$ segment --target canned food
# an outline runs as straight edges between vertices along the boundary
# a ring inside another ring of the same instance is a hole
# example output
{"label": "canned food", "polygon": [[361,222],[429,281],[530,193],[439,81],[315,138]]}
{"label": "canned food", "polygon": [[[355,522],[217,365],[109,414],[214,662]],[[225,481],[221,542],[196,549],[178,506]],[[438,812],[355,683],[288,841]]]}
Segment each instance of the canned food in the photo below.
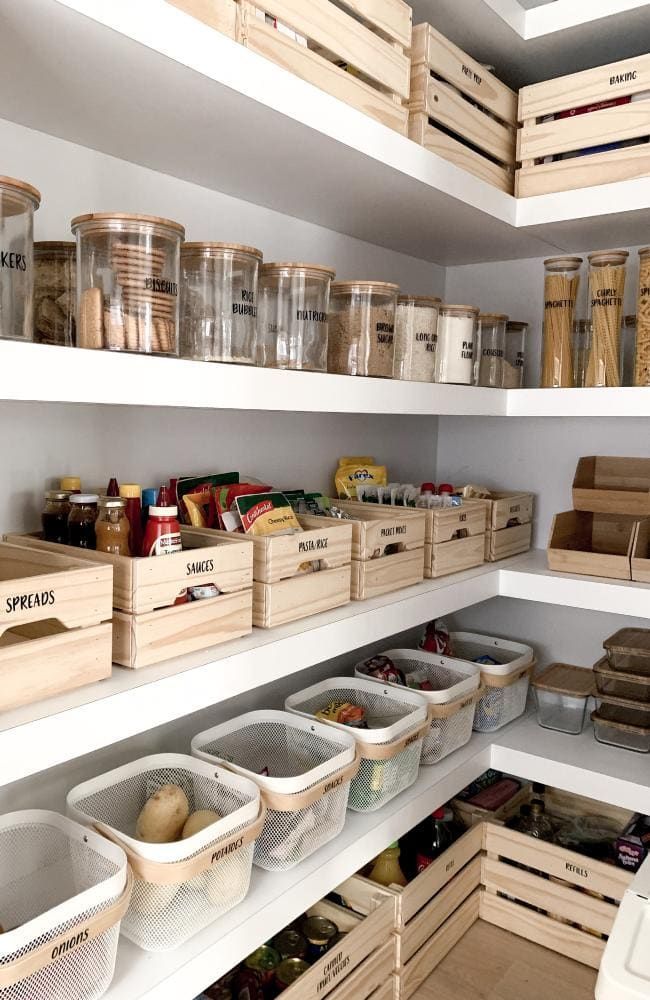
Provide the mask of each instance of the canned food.
{"label": "canned food", "polygon": [[275,979],[277,991],[280,992],[290,986],[306,972],[310,970],[310,964],[299,957],[291,957],[282,961],[275,972]]}
{"label": "canned food", "polygon": [[246,968],[255,972],[259,978],[263,988],[272,982],[274,977],[274,971],[281,961],[280,956],[275,949],[267,945],[262,945],[246,958],[245,963]]}
{"label": "canned food", "polygon": [[338,933],[339,929],[334,922],[325,917],[319,916],[312,916],[305,919],[302,929],[307,942],[307,957],[309,961],[314,962],[328,950],[331,943]]}
{"label": "canned food", "polygon": [[272,941],[272,946],[279,954],[282,960],[293,958],[304,959],[307,953],[307,943],[303,935],[297,930],[290,927],[279,933]]}
{"label": "canned food", "polygon": [[233,984],[233,994],[234,1000],[265,1000],[265,991],[259,974],[255,970],[244,967],[238,971]]}

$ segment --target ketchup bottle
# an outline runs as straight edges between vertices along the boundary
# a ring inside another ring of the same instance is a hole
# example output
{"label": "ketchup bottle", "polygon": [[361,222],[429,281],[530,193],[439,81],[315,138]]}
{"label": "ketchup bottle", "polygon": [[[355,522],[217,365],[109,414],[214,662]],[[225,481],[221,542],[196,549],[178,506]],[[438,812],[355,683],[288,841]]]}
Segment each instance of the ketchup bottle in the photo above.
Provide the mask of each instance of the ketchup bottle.
{"label": "ketchup bottle", "polygon": [[136,555],[141,551],[142,541],[141,487],[136,484],[125,484],[119,487],[119,496],[126,500],[126,509],[125,513],[130,525],[129,546],[132,554]]}
{"label": "ketchup bottle", "polygon": [[[145,529],[142,547],[142,555],[146,557],[170,555],[182,551],[180,527],[177,517],[177,507],[172,505],[161,506],[157,505],[149,507],[149,516]],[[188,601],[187,591],[183,590],[179,594],[174,603],[179,605]],[[161,491],[164,501],[167,495]]]}

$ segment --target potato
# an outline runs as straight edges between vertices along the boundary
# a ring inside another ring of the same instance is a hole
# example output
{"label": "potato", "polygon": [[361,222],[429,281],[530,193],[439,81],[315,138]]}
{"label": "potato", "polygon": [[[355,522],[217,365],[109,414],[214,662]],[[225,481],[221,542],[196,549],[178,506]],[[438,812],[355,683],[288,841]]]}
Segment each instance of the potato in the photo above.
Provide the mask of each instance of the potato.
{"label": "potato", "polygon": [[136,835],[138,839],[150,843],[170,843],[179,839],[189,815],[189,803],[183,790],[175,784],[165,784],[147,800],[137,819],[136,826]]}
{"label": "potato", "polygon": [[212,810],[204,809],[206,810],[199,810],[191,814],[184,825],[182,832],[182,839],[186,839],[199,832],[220,819],[221,817],[218,813]]}

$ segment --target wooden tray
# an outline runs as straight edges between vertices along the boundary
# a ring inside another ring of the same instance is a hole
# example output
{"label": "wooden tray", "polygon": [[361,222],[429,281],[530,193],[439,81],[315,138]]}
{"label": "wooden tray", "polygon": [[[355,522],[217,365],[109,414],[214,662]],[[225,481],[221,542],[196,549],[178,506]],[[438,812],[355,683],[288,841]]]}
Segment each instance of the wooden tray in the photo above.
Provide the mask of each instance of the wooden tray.
{"label": "wooden tray", "polygon": [[631,575],[633,580],[639,582],[650,583],[650,518],[645,518],[637,524],[633,541],[631,563]]}
{"label": "wooden tray", "polygon": [[576,510],[610,514],[628,515],[642,518],[650,516],[650,459],[601,456],[580,457],[573,482],[573,505]]}
{"label": "wooden tray", "polygon": [[[363,600],[421,582],[424,577],[424,550],[426,526],[425,511],[346,500],[334,500],[336,504],[355,519],[346,523],[352,524],[352,600]],[[387,554],[386,550],[396,546],[398,551]]]}
{"label": "wooden tray", "polygon": [[[491,811],[459,798],[452,799],[450,805],[453,810],[455,818],[461,822],[468,828],[472,827],[487,821],[497,824],[502,824],[518,814],[522,804],[530,802],[532,795],[532,784],[524,783],[520,789],[505,803],[496,810]],[[504,774],[505,779],[511,775]]]}
{"label": "wooden tray", "polygon": [[554,516],[547,554],[549,568],[556,571],[627,580],[631,580],[631,559],[637,519],[631,517],[578,511],[568,511]]}

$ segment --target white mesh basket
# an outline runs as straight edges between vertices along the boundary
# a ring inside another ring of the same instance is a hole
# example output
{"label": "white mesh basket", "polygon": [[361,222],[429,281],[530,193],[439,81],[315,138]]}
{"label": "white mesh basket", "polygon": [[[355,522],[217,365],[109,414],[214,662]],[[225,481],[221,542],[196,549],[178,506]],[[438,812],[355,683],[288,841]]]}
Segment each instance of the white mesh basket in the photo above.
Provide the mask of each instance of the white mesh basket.
{"label": "white mesh basket", "polygon": [[132,880],[124,851],[98,835],[53,812],[32,810],[11,813],[0,817],[0,915],[4,931],[0,936],[0,1000],[94,1000],[104,995],[113,978],[120,923],[129,902]]}
{"label": "white mesh basket", "polygon": [[370,812],[380,808],[415,781],[418,774],[423,740],[429,728],[426,703],[420,694],[401,687],[382,685],[370,680],[344,677],[328,679],[288,698],[285,703],[286,710],[311,719],[331,701],[350,702],[365,709],[367,729],[360,729],[333,722],[326,723],[330,728],[353,734],[361,759],[359,771],[351,783],[348,808],[361,812]]}
{"label": "white mesh basket", "polygon": [[192,754],[205,761],[220,762],[258,783],[268,811],[264,828],[256,843],[254,863],[269,871],[286,870],[295,866],[338,834],[343,827],[351,780],[359,767],[354,738],[348,733],[339,734],[322,723],[305,721],[281,711],[266,710],[248,713],[199,734],[192,741]]}
{"label": "white mesh basket", "polygon": [[[131,903],[122,923],[122,934],[146,951],[162,951],[176,947],[244,899],[249,888],[254,840],[262,826],[259,790],[255,784],[224,769],[217,769],[186,755],[161,754],[143,758],[79,785],[69,793],[67,802],[70,815],[87,825],[91,825],[124,848],[134,874],[134,885]],[[206,809],[215,811],[222,818],[187,839],[165,844],[146,843],[135,839],[137,817],[148,799],[165,784],[179,785],[187,796],[190,812]]]}
{"label": "white mesh basket", "polygon": [[[481,694],[479,690],[481,671],[479,665],[449,660],[445,657],[421,650],[409,649],[395,649],[383,653],[406,675],[408,685],[410,676],[417,675],[419,680],[427,680],[434,690],[418,690],[418,694],[426,701],[431,725],[422,745],[421,764],[425,766],[435,764],[468,742],[471,737],[476,703]],[[363,662],[355,667],[355,674],[381,684],[386,683],[368,675]],[[390,688],[404,690],[403,685],[387,682]]]}

